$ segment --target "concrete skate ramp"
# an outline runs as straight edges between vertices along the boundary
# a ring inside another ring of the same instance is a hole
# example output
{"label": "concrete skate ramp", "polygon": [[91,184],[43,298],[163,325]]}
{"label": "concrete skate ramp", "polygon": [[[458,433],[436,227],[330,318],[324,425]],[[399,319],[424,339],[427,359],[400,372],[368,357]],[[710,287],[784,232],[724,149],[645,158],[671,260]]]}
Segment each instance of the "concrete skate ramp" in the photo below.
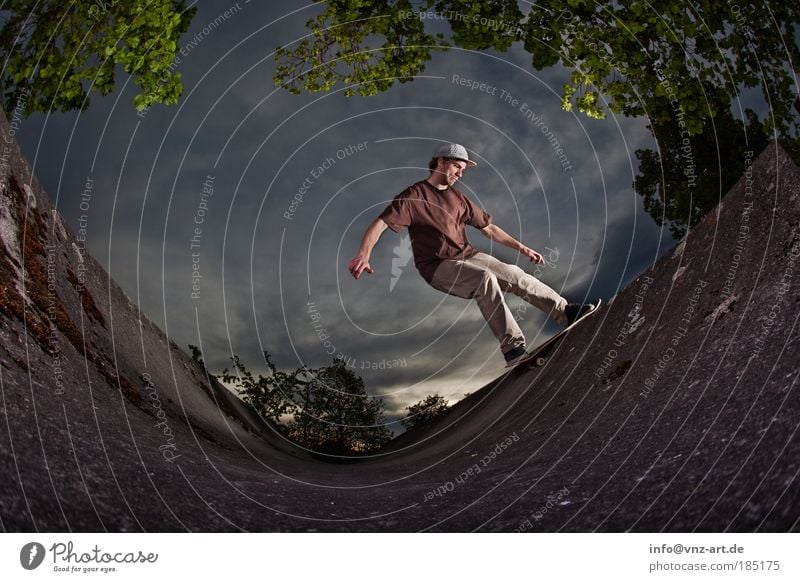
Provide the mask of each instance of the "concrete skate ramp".
{"label": "concrete skate ramp", "polygon": [[797,325],[800,302],[800,209],[798,169],[778,146],[758,156],[751,171],[689,237],[564,340],[545,367],[515,370],[498,378],[430,423],[398,438],[379,456],[348,464],[323,463],[284,441],[276,431],[214,381],[151,323],[75,240],[15,148],[2,176],[2,259],[0,373],[3,417],[0,435],[0,527],[5,531],[691,531],[786,531],[798,529],[800,452],[798,445],[800,349]]}

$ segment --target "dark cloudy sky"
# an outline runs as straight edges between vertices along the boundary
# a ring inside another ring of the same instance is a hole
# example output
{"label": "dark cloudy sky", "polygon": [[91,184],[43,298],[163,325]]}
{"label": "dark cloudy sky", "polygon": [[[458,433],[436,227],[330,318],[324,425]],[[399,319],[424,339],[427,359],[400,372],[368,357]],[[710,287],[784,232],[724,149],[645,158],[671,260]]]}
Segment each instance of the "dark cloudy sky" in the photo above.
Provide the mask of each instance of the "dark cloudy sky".
{"label": "dark cloudy sky", "polygon": [[[375,273],[355,282],[346,271],[366,226],[403,187],[426,177],[427,162],[436,146],[449,140],[465,144],[480,165],[466,172],[459,187],[493,215],[496,223],[551,259],[540,277],[573,300],[611,297],[673,245],[668,233],[656,226],[632,188],[636,167],[635,149],[654,146],[644,121],[613,117],[600,121],[560,110],[560,94],[568,73],[559,68],[535,72],[521,46],[504,53],[453,50],[435,55],[421,78],[372,98],[346,97],[340,92],[295,96],[273,86],[273,49],[306,34],[305,23],[319,8],[294,2],[249,2],[203,1],[182,44],[185,54],[178,66],[185,88],[180,106],[156,106],[140,117],[131,104],[136,90],[121,77],[114,95],[94,99],[87,112],[30,117],[17,135],[37,175],[74,231],[84,213],[89,248],[135,302],[182,347],[201,343],[211,371],[221,371],[236,352],[252,370],[264,370],[261,351],[268,349],[281,369],[329,364],[332,352],[349,357],[373,394],[382,395],[391,414],[435,391],[454,401],[500,374],[504,368],[497,344],[474,303],[444,295],[427,286],[409,261],[392,285],[392,259],[408,258],[401,236],[387,230],[371,257]],[[509,296],[531,344],[555,330],[534,309]],[[510,262],[524,262],[516,253],[490,244],[477,230],[469,233],[473,245]],[[88,178],[93,183],[89,210],[81,210],[80,202]],[[566,156],[560,161],[543,130],[550,130]],[[496,90],[469,90],[459,79],[482,82]],[[192,270],[200,273],[199,298],[192,298]],[[212,31],[205,27],[230,8],[232,13]],[[301,204],[291,205],[305,182]]]}

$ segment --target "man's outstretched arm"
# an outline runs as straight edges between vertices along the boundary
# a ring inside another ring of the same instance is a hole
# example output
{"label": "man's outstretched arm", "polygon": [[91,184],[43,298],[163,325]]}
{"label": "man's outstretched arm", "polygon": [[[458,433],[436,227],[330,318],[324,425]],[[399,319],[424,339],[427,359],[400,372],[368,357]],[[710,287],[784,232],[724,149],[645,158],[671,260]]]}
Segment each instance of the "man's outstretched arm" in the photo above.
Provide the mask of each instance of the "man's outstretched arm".
{"label": "man's outstretched arm", "polygon": [[528,247],[510,235],[497,225],[490,224],[479,231],[491,240],[513,249],[528,257],[533,263],[543,263],[544,259],[542,255],[536,251]]}
{"label": "man's outstretched arm", "polygon": [[374,272],[369,264],[369,260],[372,250],[383,232],[388,227],[382,218],[376,218],[369,226],[366,230],[364,235],[356,257],[351,260],[348,267],[350,272],[354,278],[358,279],[364,270],[370,274]]}

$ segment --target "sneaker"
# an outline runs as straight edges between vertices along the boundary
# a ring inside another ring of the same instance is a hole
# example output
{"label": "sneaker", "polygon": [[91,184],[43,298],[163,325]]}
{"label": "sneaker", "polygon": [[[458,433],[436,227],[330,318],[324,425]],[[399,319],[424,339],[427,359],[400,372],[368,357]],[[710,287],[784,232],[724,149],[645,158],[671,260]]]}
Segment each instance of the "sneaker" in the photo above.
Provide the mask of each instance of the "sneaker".
{"label": "sneaker", "polygon": [[583,304],[571,303],[565,307],[565,314],[567,318],[567,326],[571,325],[589,313],[591,313],[596,307],[594,304],[590,303]]}
{"label": "sneaker", "polygon": [[521,345],[509,351],[504,354],[507,366],[511,366],[515,364],[523,358],[526,354],[526,345]]}

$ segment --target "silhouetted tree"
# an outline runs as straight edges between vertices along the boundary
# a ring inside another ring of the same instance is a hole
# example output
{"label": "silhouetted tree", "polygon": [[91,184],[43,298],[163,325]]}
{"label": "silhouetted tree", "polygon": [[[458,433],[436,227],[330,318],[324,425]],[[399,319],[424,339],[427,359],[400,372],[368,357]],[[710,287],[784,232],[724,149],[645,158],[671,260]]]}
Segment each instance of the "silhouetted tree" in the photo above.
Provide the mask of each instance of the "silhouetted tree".
{"label": "silhouetted tree", "polygon": [[406,408],[408,412],[406,416],[401,420],[401,424],[407,429],[411,429],[426,422],[445,411],[449,406],[449,402],[443,397],[437,394],[433,394],[427,396],[422,400]]}
{"label": "silhouetted tree", "polygon": [[313,451],[336,455],[343,455],[373,451],[379,448],[391,439],[392,434],[386,427],[383,400],[368,396],[362,379],[346,366],[342,360],[336,360],[329,366],[317,369],[299,368],[291,372],[279,371],[267,351],[263,353],[270,374],[254,376],[235,354],[232,358],[233,370],[225,369],[218,377],[221,381],[233,385],[245,401],[250,404],[263,416],[272,421],[294,442]]}
{"label": "silhouetted tree", "polygon": [[296,408],[293,420],[287,424],[287,434],[293,439],[316,451],[338,455],[356,452],[375,451],[391,439],[391,433],[386,427],[383,401],[367,395],[363,381],[340,360],[335,360],[331,366],[309,372],[311,379],[297,392],[294,401]]}
{"label": "silhouetted tree", "polygon": [[225,368],[217,378],[226,383],[234,385],[244,401],[252,405],[260,414],[281,426],[285,419],[284,416],[294,414],[297,409],[293,399],[295,394],[303,384],[300,375],[303,370],[298,370],[293,373],[278,371],[269,354],[266,350],[263,354],[270,373],[267,377],[259,374],[257,378],[244,366],[237,354],[232,357],[233,369]]}
{"label": "silhouetted tree", "polygon": [[684,139],[678,126],[672,123],[650,127],[657,139],[659,150],[647,149],[635,151],[640,163],[639,172],[634,181],[634,189],[644,198],[644,208],[659,225],[668,224],[674,238],[679,239],[714,207],[743,174],[747,159],[746,150],[756,155],[769,143],[763,125],[752,110],[746,110],[746,122],[735,119],[729,109],[720,109],[715,117],[709,119],[702,133]]}
{"label": "silhouetted tree", "polygon": [[202,357],[202,353],[199,347],[191,344],[189,346],[191,353],[192,360],[203,368],[205,368],[205,364]]}

